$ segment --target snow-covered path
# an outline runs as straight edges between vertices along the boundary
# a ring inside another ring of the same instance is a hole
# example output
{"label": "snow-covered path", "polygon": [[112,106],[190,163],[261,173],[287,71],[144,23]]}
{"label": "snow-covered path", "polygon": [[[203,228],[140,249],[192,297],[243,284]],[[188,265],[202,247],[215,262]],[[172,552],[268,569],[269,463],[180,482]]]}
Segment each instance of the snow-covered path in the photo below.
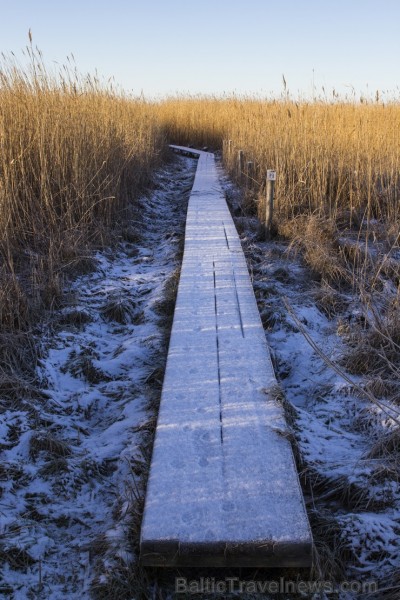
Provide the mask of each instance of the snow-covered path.
{"label": "snow-covered path", "polygon": [[277,383],[241,245],[220,185],[213,153],[199,152],[197,171],[189,202],[185,236],[185,247],[151,466],[141,538],[141,560],[146,565],[237,566],[309,566],[311,562],[311,534],[282,408],[274,394]]}
{"label": "snow-covered path", "polygon": [[183,234],[188,195],[193,179],[196,161],[179,156],[155,176],[155,188],[150,195],[141,199],[137,208],[138,223],[130,225],[138,237],[96,255],[97,267],[94,272],[78,278],[67,292],[65,305],[43,339],[40,371],[42,398],[34,410],[10,410],[0,415],[0,430],[4,441],[1,459],[1,495],[0,500],[1,564],[0,593],[19,600],[34,597],[36,593],[47,600],[88,598],[94,577],[101,585],[108,577],[107,553],[128,562],[132,551],[128,535],[137,482],[144,461],[141,426],[149,419],[150,382],[165,360],[164,317],[157,314],[163,298],[165,283],[179,264],[179,244]]}

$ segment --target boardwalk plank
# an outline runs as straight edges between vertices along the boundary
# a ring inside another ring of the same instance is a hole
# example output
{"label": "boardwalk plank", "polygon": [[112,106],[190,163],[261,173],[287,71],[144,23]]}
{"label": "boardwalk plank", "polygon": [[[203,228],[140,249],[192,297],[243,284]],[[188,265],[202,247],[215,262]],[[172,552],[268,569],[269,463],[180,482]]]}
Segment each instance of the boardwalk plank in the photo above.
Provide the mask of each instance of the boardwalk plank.
{"label": "boardwalk plank", "polygon": [[219,183],[213,154],[199,151],[199,161],[188,208],[184,254],[147,492],[141,536],[141,562],[146,565],[235,566],[310,566],[312,538],[291,447],[286,435],[286,427],[283,410],[270,391],[277,383],[240,241]]}

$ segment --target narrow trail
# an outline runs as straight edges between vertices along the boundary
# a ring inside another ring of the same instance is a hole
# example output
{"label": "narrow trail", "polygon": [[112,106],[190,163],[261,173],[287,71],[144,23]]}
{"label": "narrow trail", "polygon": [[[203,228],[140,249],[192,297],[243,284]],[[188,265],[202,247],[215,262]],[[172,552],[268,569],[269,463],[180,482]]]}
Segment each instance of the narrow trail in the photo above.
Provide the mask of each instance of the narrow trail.
{"label": "narrow trail", "polygon": [[[221,187],[213,152],[200,151],[187,213],[184,252],[147,490],[140,544],[141,564],[154,566],[225,567],[310,567],[312,559],[312,538],[284,416],[284,410],[276,395],[277,382],[241,244]],[[180,152],[187,152],[189,148],[173,147]]]}

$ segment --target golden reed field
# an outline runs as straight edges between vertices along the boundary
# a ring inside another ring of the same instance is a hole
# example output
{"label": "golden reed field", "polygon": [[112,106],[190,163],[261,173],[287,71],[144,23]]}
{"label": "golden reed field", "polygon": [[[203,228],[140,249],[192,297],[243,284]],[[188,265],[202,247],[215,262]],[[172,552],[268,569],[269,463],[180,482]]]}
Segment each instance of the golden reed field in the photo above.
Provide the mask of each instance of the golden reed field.
{"label": "golden reed field", "polygon": [[[3,331],[26,330],[42,308],[56,305],[65,274],[85,268],[90,247],[103,243],[109,236],[109,224],[126,222],[138,195],[150,181],[151,171],[164,158],[168,142],[206,146],[223,152],[223,161],[231,177],[238,179],[237,152],[243,150],[245,167],[250,160],[254,166],[250,179],[245,174],[240,177],[250,210],[264,197],[264,181],[267,168],[276,169],[276,230],[302,247],[310,265],[328,281],[337,279],[365,285],[365,274],[388,268],[394,269],[391,254],[398,244],[400,177],[400,103],[381,101],[378,94],[374,100],[341,100],[334,95],[331,102],[323,97],[312,102],[292,100],[285,91],[280,99],[264,101],[252,98],[175,97],[156,102],[132,98],[101,84],[95,77],[79,76],[72,62],[54,74],[45,70],[40,51],[31,46],[25,49],[31,65],[23,70],[13,58],[4,57],[0,67],[0,252],[0,321]],[[377,239],[382,242],[385,262],[366,268],[370,259],[368,243]],[[353,240],[342,243],[341,232],[353,233]]]}
{"label": "golden reed field", "polygon": [[87,253],[89,242],[100,243],[107,227],[119,214],[122,218],[130,201],[149,181],[151,170],[159,160],[165,146],[164,134],[157,121],[153,107],[142,101],[130,100],[100,87],[96,78],[80,78],[72,68],[64,68],[58,76],[47,74],[39,56],[30,49],[31,68],[24,72],[14,61],[4,60],[0,70],[0,244],[1,254],[0,277],[0,323],[7,328],[23,328],[37,309],[56,300],[64,269],[76,266]]}
{"label": "golden reed field", "polygon": [[256,178],[261,185],[268,167],[277,171],[280,207],[287,218],[303,212],[320,211],[327,216],[335,217],[344,211],[350,214],[357,212],[365,219],[372,217],[394,220],[399,217],[400,129],[400,107],[398,103],[384,104],[379,101],[347,102],[333,101],[296,102],[289,99],[264,101],[247,98],[213,99],[207,98],[170,99],[157,107],[162,125],[166,125],[170,139],[221,148],[224,140],[231,140],[234,151],[227,159],[228,168],[234,173],[238,149],[243,149],[247,161],[255,162]]}

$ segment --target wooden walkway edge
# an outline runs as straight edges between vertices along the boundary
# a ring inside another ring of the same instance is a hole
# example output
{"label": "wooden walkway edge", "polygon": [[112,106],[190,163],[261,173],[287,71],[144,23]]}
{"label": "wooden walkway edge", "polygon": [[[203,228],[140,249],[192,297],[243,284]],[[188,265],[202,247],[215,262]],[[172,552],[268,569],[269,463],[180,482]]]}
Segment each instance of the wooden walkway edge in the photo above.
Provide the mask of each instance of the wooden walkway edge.
{"label": "wooden walkway edge", "polygon": [[307,567],[311,565],[312,537],[291,447],[286,435],[286,425],[282,408],[272,392],[277,383],[242,248],[219,182],[213,154],[175,146],[175,150],[198,154],[198,165],[188,208],[184,253],[145,504],[140,543],[141,564],[157,566],[202,566]]}

